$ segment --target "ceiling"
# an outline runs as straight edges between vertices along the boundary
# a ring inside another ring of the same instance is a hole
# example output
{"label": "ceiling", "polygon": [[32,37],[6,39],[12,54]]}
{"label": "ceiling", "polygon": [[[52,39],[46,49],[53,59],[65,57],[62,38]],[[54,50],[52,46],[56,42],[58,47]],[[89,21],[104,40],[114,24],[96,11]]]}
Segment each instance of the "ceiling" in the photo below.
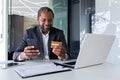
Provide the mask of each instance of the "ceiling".
{"label": "ceiling", "polygon": [[9,0],[9,6],[10,4],[9,9],[9,14],[16,14],[28,17],[32,18],[36,18],[37,12],[40,8],[40,7],[47,6],[48,6],[49,2],[49,0]]}

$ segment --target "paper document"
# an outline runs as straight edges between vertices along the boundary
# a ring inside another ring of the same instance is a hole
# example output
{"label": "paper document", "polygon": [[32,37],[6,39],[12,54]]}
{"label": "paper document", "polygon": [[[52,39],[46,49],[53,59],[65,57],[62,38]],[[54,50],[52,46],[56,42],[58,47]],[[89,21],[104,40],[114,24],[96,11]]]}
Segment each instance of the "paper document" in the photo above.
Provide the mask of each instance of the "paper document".
{"label": "paper document", "polygon": [[16,68],[15,69],[16,72],[23,78],[31,77],[34,76],[47,74],[59,72],[67,71],[71,70],[68,68],[64,68],[61,66],[57,66],[53,63],[49,63],[47,64],[42,64],[30,66],[20,66]]}

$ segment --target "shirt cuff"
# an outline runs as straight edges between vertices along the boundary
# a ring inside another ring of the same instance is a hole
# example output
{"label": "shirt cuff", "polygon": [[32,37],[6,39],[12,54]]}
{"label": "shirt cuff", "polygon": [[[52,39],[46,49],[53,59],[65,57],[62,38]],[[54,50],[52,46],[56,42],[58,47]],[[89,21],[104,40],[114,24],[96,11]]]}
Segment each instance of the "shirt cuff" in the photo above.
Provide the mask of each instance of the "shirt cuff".
{"label": "shirt cuff", "polygon": [[65,56],[66,57],[61,60],[64,61],[68,59],[68,54],[66,52]]}
{"label": "shirt cuff", "polygon": [[20,55],[19,55],[17,59],[19,60],[17,61],[23,61],[25,59],[22,59]]}

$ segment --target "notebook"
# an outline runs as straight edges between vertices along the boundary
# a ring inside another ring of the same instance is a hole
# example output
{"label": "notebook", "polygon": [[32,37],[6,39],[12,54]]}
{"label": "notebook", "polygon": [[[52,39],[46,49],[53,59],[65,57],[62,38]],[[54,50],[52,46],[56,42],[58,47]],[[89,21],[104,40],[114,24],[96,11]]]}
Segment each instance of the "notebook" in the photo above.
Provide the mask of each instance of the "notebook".
{"label": "notebook", "polygon": [[32,65],[29,65],[19,66],[14,69],[16,73],[17,72],[22,78],[27,78],[31,77],[44,75],[49,74],[61,72],[67,71],[71,71],[70,70],[69,68],[64,68],[61,66],[57,66],[53,63],[46,63],[42,64],[38,64],[34,65],[36,64]]}
{"label": "notebook", "polygon": [[66,67],[68,67],[76,69],[86,67],[100,64],[104,63],[109,53],[115,38],[116,37],[112,35],[96,34],[92,34],[86,33],[88,34],[85,34],[83,41],[80,47],[80,50],[78,56],[76,60],[72,60],[71,62],[71,60],[66,62],[67,61],[63,62],[55,62],[55,64],[60,65]]}

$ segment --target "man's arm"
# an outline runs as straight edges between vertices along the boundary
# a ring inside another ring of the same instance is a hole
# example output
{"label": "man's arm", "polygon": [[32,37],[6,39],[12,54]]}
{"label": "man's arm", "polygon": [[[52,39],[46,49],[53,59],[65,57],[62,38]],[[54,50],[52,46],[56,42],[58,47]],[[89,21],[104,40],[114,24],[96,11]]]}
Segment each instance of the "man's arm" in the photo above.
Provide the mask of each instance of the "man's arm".
{"label": "man's arm", "polygon": [[63,60],[64,59],[65,60],[70,58],[70,56],[67,46],[65,38],[63,31],[60,31],[56,34],[58,34],[58,38],[57,36],[58,41],[62,43],[62,46],[55,46],[52,50],[52,51],[56,56],[57,54],[58,59]]}
{"label": "man's arm", "polygon": [[15,51],[13,55],[13,59],[14,61],[18,61],[18,58],[21,53],[24,52],[24,48],[27,46],[27,42],[28,36],[27,31],[24,35],[22,40],[20,44]]}

